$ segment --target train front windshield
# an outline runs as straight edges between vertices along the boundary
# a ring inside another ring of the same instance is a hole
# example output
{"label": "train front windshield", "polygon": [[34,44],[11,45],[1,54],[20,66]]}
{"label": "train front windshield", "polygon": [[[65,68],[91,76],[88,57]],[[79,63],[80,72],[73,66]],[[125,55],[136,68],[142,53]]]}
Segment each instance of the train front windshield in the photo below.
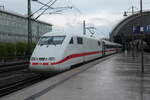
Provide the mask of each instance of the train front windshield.
{"label": "train front windshield", "polygon": [[61,45],[63,42],[66,36],[45,36],[41,38],[39,42],[39,45]]}

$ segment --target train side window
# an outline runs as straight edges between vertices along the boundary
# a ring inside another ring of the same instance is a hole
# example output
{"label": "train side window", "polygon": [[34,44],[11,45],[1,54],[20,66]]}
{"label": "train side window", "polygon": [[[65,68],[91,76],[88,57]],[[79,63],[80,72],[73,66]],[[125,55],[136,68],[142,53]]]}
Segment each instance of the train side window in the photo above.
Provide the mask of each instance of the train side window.
{"label": "train side window", "polygon": [[72,37],[69,43],[69,44],[73,44],[74,40],[73,42],[73,37]]}
{"label": "train side window", "polygon": [[77,37],[77,43],[79,44],[83,44],[83,39],[81,37]]}
{"label": "train side window", "polygon": [[99,47],[101,44],[99,40],[98,43]]}

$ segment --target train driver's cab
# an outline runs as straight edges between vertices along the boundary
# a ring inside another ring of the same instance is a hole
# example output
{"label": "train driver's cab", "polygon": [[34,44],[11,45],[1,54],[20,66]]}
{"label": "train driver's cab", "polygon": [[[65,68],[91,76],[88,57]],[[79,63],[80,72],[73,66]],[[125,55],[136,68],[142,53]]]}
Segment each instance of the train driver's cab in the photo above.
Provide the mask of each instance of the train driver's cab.
{"label": "train driver's cab", "polygon": [[63,42],[66,36],[43,36],[40,40],[38,44],[39,45],[41,46],[46,45],[56,45],[54,46],[58,45],[61,45]]}

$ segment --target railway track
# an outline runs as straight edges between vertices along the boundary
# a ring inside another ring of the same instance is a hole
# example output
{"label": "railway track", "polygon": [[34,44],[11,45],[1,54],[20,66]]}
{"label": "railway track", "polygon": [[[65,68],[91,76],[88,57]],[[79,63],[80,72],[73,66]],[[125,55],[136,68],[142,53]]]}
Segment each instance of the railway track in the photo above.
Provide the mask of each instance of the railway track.
{"label": "railway track", "polygon": [[0,67],[4,67],[17,65],[28,64],[29,61],[23,61],[21,62],[17,61],[19,62],[14,62],[8,63],[10,62],[6,63],[2,63],[1,62]]}
{"label": "railway track", "polygon": [[45,79],[47,78],[43,77],[41,77],[43,76],[38,74],[27,72],[21,72],[19,73],[18,71],[18,73],[10,75],[4,78],[5,77],[1,77],[0,80],[0,97],[1,97],[8,94],[21,89],[33,84]]}
{"label": "railway track", "polygon": [[28,67],[28,62],[21,62],[17,63],[5,64],[2,65],[1,63],[0,68],[0,73],[3,73],[13,71],[25,69],[29,68]]}

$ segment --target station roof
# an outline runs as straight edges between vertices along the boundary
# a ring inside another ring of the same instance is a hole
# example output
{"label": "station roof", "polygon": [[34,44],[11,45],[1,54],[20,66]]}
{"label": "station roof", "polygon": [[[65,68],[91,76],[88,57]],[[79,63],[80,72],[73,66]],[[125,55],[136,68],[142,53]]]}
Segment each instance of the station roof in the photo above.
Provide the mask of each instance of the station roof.
{"label": "station roof", "polygon": [[[116,42],[121,43],[121,41],[126,40],[126,41],[130,41],[132,37],[133,33],[133,26],[140,26],[142,22],[142,26],[149,25],[150,25],[150,11],[143,11],[142,21],[141,22],[141,17],[139,12],[136,13],[127,17],[117,24],[112,31],[110,35],[110,37],[111,41],[115,41]],[[150,34],[146,34],[146,38],[145,36],[146,41],[150,40]],[[140,38],[140,35],[134,35],[135,40],[136,39]]]}

